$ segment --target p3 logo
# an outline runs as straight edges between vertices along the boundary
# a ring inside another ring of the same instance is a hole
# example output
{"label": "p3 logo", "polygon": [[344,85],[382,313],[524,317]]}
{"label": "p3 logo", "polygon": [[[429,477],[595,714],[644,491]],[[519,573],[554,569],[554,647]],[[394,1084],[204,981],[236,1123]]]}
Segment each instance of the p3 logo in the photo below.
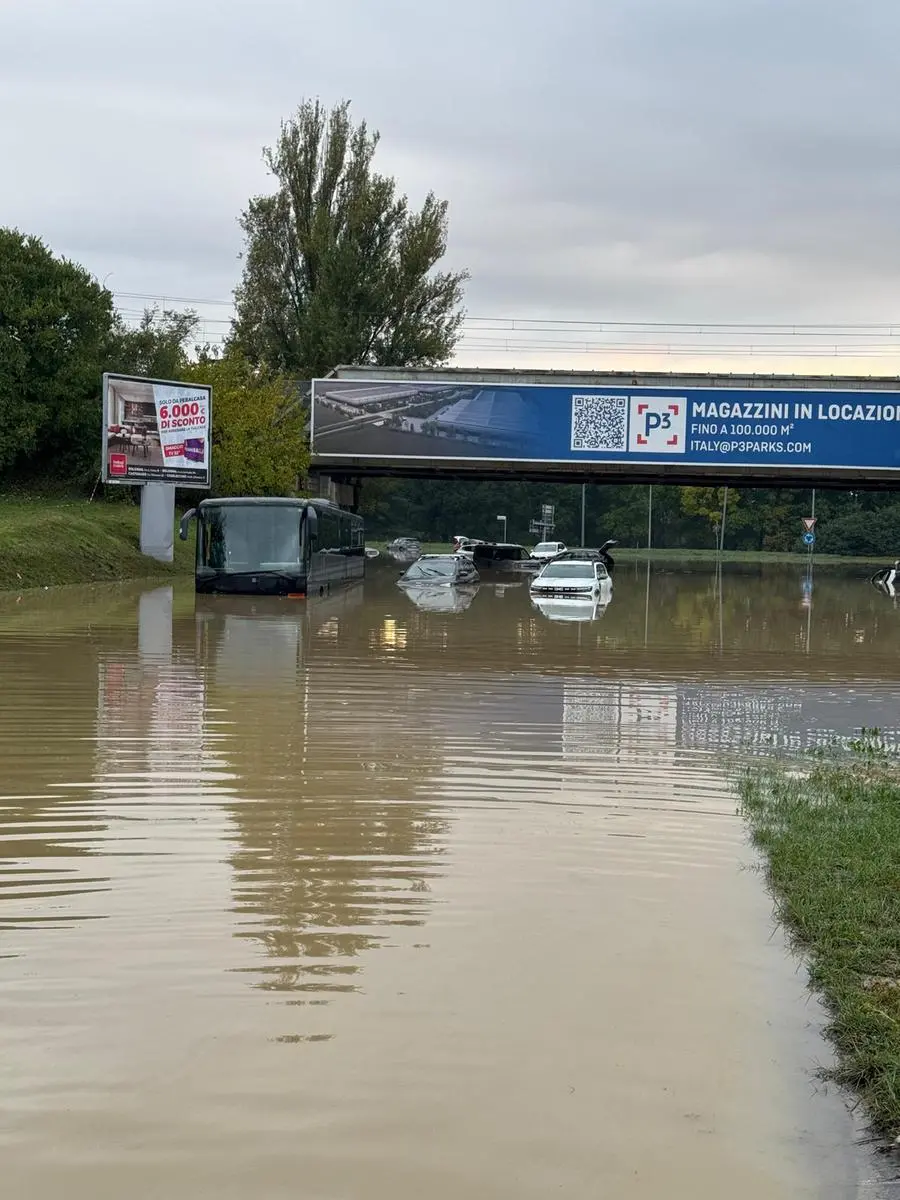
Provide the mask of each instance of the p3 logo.
{"label": "p3 logo", "polygon": [[630,439],[629,451],[659,454],[681,454],[685,452],[686,413],[687,407],[686,398],[680,397],[631,396]]}

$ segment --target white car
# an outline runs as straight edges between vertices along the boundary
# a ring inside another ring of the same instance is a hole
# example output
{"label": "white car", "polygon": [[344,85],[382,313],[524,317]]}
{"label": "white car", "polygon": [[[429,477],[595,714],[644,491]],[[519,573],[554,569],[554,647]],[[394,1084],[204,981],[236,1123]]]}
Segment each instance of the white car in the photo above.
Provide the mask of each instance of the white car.
{"label": "white car", "polygon": [[596,559],[564,559],[547,563],[533,580],[530,588],[532,596],[587,597],[609,597],[612,590],[612,581],[605,564]]}
{"label": "white car", "polygon": [[556,541],[548,541],[537,544],[530,553],[532,557],[540,560],[547,561],[566,551],[566,544]]}

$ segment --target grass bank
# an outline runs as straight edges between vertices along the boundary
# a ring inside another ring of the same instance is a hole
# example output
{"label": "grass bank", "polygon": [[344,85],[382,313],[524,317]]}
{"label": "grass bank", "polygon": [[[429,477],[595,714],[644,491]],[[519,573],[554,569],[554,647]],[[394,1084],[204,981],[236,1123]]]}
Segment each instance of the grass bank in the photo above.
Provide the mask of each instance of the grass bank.
{"label": "grass bank", "polygon": [[800,772],[781,765],[746,775],[741,784],[742,805],[755,841],[765,855],[765,867],[780,919],[809,959],[811,984],[823,996],[829,1015],[828,1033],[837,1050],[837,1065],[829,1075],[861,1096],[876,1132],[895,1139],[900,1133],[900,764],[868,730],[845,751],[819,759]]}
{"label": "grass bank", "polygon": [[193,568],[193,543],[175,540],[175,563],[171,566],[155,562],[139,552],[139,508],[130,504],[80,501],[0,499],[0,591],[65,584],[171,576],[189,573]]}
{"label": "grass bank", "polygon": [[[809,552],[793,552],[725,550],[719,556],[714,549],[653,549],[648,552],[652,562],[703,562],[714,563],[720,558],[723,563],[782,563],[806,566],[810,560]],[[865,564],[886,564],[889,556],[856,556],[815,554],[812,561],[816,565]],[[648,550],[618,547],[612,551],[616,559],[631,560],[647,560]]]}

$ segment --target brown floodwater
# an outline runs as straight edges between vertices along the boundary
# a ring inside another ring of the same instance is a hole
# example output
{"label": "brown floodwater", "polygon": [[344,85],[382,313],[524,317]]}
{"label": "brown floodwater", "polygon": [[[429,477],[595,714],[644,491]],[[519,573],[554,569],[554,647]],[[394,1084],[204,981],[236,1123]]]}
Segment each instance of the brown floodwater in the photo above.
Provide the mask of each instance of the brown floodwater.
{"label": "brown floodwater", "polygon": [[195,598],[190,585],[101,587],[0,597],[0,1143],[4,1195],[40,1200],[251,1200],[420,1200],[579,1197],[769,1200],[870,1195],[845,1103],[813,1078],[827,1054],[800,967],[784,947],[739,817],[729,775],[746,756],[813,747],[867,724],[898,737],[900,610],[859,572],[817,571],[812,590],[798,567],[675,570],[620,564],[608,608],[535,610],[519,578],[486,576],[474,595],[406,595],[378,562],[363,586],[314,603]]}

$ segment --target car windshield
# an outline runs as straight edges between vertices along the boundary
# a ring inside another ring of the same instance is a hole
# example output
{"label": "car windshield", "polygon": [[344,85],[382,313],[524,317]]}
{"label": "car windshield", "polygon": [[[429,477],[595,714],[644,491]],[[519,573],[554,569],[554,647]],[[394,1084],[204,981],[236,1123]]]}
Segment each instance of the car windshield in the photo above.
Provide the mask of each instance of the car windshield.
{"label": "car windshield", "polygon": [[503,544],[495,545],[488,544],[473,547],[476,559],[499,561],[517,561],[529,557],[527,552],[523,547],[512,544]]}
{"label": "car windshield", "polygon": [[595,576],[594,564],[589,563],[567,562],[551,563],[540,575],[540,579],[578,579],[593,580]]}
{"label": "car windshield", "polygon": [[557,552],[559,548],[559,544],[557,543],[544,542],[539,544],[535,548],[535,552],[545,553],[546,552]]}
{"label": "car windshield", "polygon": [[455,559],[449,558],[436,558],[434,559],[421,559],[411,566],[404,575],[404,580],[415,581],[423,581],[439,579],[455,579],[458,565]]}

